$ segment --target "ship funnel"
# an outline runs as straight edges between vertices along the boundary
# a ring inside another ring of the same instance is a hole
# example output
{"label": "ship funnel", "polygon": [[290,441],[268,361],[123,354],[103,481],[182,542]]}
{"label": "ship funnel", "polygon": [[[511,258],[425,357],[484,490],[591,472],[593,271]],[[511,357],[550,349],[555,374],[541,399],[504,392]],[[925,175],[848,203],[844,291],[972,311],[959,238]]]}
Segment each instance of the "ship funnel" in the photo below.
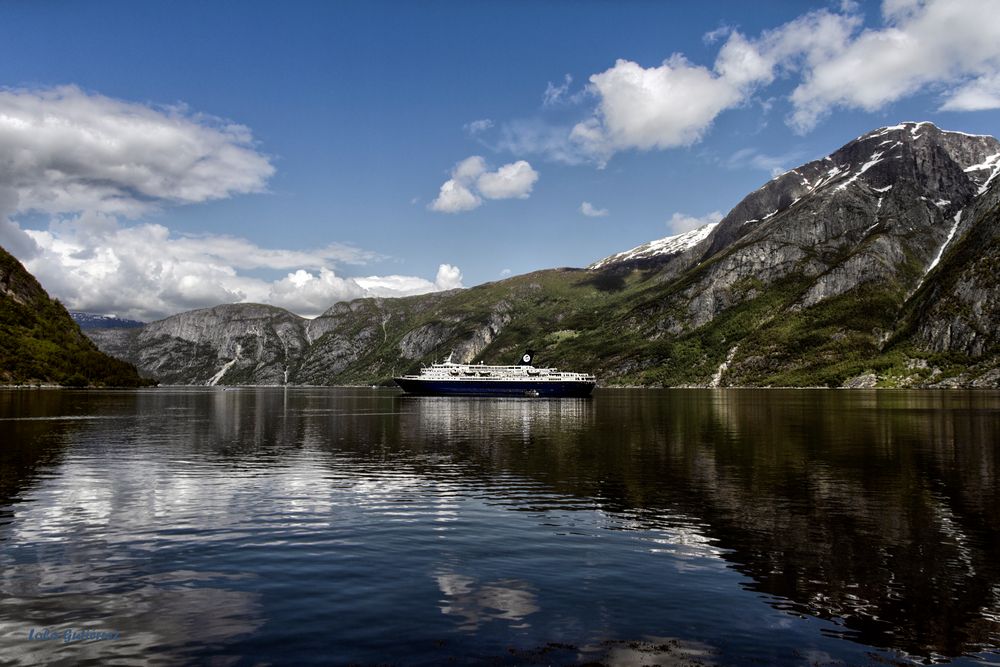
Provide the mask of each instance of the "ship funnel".
{"label": "ship funnel", "polygon": [[532,361],[535,353],[533,350],[526,350],[519,361],[518,365],[523,366],[528,366],[532,365]]}

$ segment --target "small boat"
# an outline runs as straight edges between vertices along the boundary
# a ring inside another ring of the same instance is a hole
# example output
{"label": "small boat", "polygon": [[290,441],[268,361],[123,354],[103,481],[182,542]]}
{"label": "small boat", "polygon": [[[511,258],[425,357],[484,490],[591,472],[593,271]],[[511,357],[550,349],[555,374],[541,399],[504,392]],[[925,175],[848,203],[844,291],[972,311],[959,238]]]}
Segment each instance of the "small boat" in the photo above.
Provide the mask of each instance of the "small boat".
{"label": "small boat", "polygon": [[533,365],[534,351],[527,350],[516,365],[504,366],[490,366],[482,364],[455,364],[451,359],[422,368],[419,374],[412,374],[393,378],[397,385],[409,394],[437,396],[452,395],[516,396],[521,397],[589,397],[597,383],[593,374],[560,371],[554,368],[538,368]]}

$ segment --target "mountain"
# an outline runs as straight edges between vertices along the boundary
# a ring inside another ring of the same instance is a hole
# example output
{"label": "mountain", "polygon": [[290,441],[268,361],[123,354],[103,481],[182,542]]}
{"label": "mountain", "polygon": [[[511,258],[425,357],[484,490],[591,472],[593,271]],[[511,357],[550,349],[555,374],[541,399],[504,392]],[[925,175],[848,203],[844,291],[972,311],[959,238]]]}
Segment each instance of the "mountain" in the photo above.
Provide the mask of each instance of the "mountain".
{"label": "mountain", "polygon": [[113,316],[95,314],[76,311],[69,311],[70,316],[84,330],[88,329],[127,328],[139,328],[145,323],[135,320],[118,318]]}
{"label": "mountain", "polygon": [[525,347],[537,349],[539,363],[595,372],[604,384],[728,386],[997,386],[1000,382],[1000,346],[995,329],[1000,307],[996,273],[1000,224],[1000,143],[992,137],[944,131],[925,121],[881,128],[855,139],[829,155],[777,176],[737,204],[719,223],[612,255],[585,268],[546,270],[462,290],[398,299],[364,299],[338,304],[312,321],[266,305],[238,304],[184,313],[137,329],[87,331],[105,351],[125,357],[165,383],[281,383],[327,384],[380,382],[450,354],[459,361],[510,362]]}
{"label": "mountain", "polygon": [[50,383],[71,386],[142,386],[151,383],[139,376],[134,366],[104,354],[85,336],[66,310],[58,301],[51,299],[35,278],[11,255],[0,247],[0,384]]}
{"label": "mountain", "polygon": [[[854,374],[873,376],[884,384],[930,383],[936,370],[945,373],[950,360],[925,358],[926,352],[950,352],[897,332],[900,314],[919,288],[937,285],[941,258],[951,261],[954,240],[965,239],[970,227],[995,228],[981,207],[995,189],[1000,142],[993,138],[941,131],[930,123],[906,123],[865,134],[828,156],[783,174],[744,199],[722,220],[703,245],[689,251],[683,274],[660,299],[641,307],[633,321],[651,339],[669,339],[666,361],[677,370],[657,369],[645,378],[702,383],[711,365],[717,364],[712,380],[721,384],[762,385],[840,384]],[[995,346],[958,361],[964,365],[984,357],[995,366]],[[921,326],[937,326],[925,310]]]}
{"label": "mountain", "polygon": [[310,322],[278,307],[255,304],[233,304],[183,313],[136,328],[120,328],[86,331],[103,350],[114,356],[132,361],[143,371],[165,384],[216,384],[224,377],[227,384],[282,384],[286,365],[301,357],[309,344],[306,332]]}
{"label": "mountain", "polygon": [[[933,351],[942,362],[953,364],[951,380],[941,380],[944,385],[997,384],[997,356],[1000,340],[997,324],[1000,320],[1000,277],[996,274],[1000,263],[1000,179],[996,179],[999,154],[992,157],[988,175],[973,206],[956,218],[946,250],[935,259],[941,259],[932,278],[924,282],[906,309],[897,338],[911,341],[918,349]],[[970,361],[978,362],[970,370],[962,370]],[[976,372],[986,370],[979,379],[975,379]]]}

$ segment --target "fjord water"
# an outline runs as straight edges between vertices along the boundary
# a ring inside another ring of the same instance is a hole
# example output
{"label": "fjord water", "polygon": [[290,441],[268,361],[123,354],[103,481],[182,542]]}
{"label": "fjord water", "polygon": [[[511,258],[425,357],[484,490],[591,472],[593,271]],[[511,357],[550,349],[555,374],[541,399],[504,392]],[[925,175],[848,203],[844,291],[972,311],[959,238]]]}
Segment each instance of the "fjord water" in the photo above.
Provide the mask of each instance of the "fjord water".
{"label": "fjord water", "polygon": [[[989,391],[598,390],[590,400],[415,398],[384,390],[299,388],[209,389],[121,391],[4,391],[0,396],[0,659],[13,664],[247,664],[438,663],[789,664],[1000,662],[1000,393]],[[27,639],[69,629],[119,632],[117,639],[77,641]]]}

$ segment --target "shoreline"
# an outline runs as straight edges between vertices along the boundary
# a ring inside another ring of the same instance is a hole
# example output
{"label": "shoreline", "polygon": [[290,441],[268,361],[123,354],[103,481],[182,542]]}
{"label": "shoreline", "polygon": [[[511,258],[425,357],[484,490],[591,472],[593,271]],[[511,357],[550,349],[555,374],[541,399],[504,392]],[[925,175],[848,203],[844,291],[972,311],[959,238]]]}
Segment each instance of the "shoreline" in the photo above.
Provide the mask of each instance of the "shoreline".
{"label": "shoreline", "polygon": [[[352,384],[319,385],[295,384],[282,385],[270,384],[221,385],[163,384],[152,386],[133,387],[127,386],[103,386],[72,387],[54,384],[0,384],[0,390],[32,391],[55,390],[80,391],[106,391],[176,389],[230,390],[267,388],[272,389],[362,389],[391,390],[401,394],[405,393],[397,387],[386,385]],[[594,390],[814,390],[837,391],[918,391],[941,390],[982,391],[1000,391],[1000,386],[920,386],[898,387],[839,387],[817,386],[761,386],[747,385],[716,387],[690,385],[676,386],[619,385],[602,386],[598,385]]]}

